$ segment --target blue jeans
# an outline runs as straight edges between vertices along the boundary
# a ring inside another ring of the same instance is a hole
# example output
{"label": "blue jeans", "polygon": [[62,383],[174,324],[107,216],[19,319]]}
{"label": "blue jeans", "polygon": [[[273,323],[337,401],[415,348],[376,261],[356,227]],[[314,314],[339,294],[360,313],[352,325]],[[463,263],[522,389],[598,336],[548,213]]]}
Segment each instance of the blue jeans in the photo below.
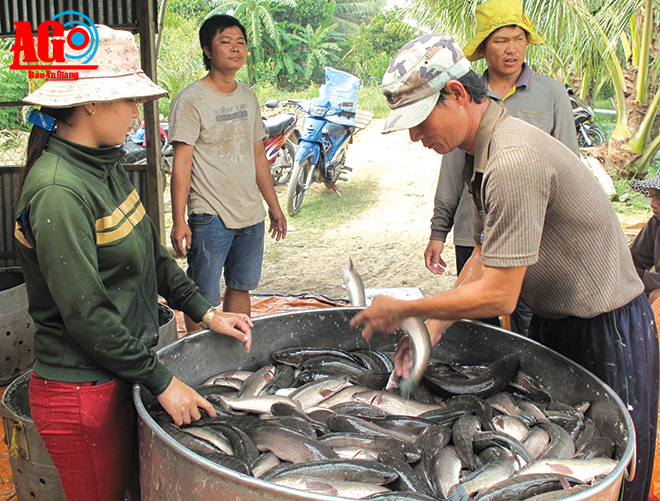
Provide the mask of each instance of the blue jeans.
{"label": "blue jeans", "polygon": [[188,221],[192,234],[192,241],[187,253],[188,268],[187,275],[199,287],[201,295],[214,305],[221,304],[220,279],[224,271],[225,284],[232,289],[243,291],[255,289],[258,285],[261,275],[264,245],[264,233],[265,225],[263,221],[254,225],[238,229],[227,229],[218,215],[204,214],[190,214]]}

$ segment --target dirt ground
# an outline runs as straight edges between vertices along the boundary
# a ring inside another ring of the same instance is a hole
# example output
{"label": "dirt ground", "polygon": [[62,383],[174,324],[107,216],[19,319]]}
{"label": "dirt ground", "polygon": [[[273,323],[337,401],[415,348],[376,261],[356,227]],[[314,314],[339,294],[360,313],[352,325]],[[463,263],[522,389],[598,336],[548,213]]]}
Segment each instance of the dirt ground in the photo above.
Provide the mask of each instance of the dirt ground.
{"label": "dirt ground", "polygon": [[[285,240],[280,242],[268,241],[266,246],[281,246],[277,253],[277,262],[264,260],[262,280],[256,293],[297,293],[308,292],[343,298],[348,297],[342,283],[340,269],[351,258],[357,271],[361,274],[366,288],[417,287],[426,295],[451,287],[455,279],[455,269],[452,245],[445,253],[450,271],[439,277],[432,274],[424,267],[423,254],[430,232],[430,221],[441,156],[410,141],[407,131],[381,135],[384,119],[374,120],[356,135],[354,143],[349,146],[346,163],[354,169],[348,176],[348,184],[364,177],[372,180],[375,203],[340,225],[322,232],[290,231]],[[278,187],[280,203],[285,208],[286,187]],[[290,217],[287,224],[296,228],[296,217]],[[316,184],[317,190],[328,190],[323,184]],[[341,190],[343,182],[339,181],[337,187]]]}

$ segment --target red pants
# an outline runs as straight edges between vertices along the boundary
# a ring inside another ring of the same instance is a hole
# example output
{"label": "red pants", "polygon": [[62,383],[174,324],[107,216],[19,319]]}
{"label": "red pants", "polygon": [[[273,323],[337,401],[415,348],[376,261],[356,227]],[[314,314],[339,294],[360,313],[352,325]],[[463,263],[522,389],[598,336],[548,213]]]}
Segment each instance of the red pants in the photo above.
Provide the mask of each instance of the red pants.
{"label": "red pants", "polygon": [[125,381],[115,379],[97,386],[90,383],[68,383],[45,380],[32,372],[29,390],[31,413],[34,422],[59,474],[67,501],[123,501],[131,483],[132,492],[138,484],[138,464],[134,437],[136,417],[131,397],[131,384]]}

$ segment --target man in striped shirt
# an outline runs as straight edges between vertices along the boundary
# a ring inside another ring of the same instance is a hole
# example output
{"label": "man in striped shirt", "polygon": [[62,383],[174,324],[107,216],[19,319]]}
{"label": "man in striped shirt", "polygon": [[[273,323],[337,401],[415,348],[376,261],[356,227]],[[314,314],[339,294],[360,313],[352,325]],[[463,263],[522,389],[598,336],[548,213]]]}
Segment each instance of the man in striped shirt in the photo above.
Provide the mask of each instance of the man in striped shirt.
{"label": "man in striped shirt", "polygon": [[[425,317],[434,345],[449,322],[465,318],[485,318],[512,313],[519,298],[533,313],[529,336],[579,363],[612,387],[627,405],[637,432],[637,472],[633,481],[624,486],[624,500],[647,500],[653,462],[658,406],[658,339],[652,311],[634,267],[622,229],[610,202],[594,176],[570,149],[540,129],[509,115],[505,109],[486,98],[486,89],[453,39],[445,35],[425,35],[405,45],[390,63],[381,87],[391,109],[383,133],[408,129],[411,139],[443,155],[457,148],[467,153],[464,177],[473,200],[475,249],[453,289],[409,302],[382,296],[352,320],[352,326],[364,325],[363,334],[368,340],[375,330],[392,333],[406,317]],[[396,371],[405,375],[412,354],[406,343],[397,350]]]}

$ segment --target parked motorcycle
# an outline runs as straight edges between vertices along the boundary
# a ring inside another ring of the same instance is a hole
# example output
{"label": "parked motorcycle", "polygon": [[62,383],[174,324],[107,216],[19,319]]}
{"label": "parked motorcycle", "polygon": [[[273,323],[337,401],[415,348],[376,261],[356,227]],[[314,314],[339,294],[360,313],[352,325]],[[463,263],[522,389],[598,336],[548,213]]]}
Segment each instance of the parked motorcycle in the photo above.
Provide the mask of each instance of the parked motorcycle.
{"label": "parked motorcycle", "polygon": [[[123,147],[125,152],[123,156],[120,160],[122,164],[145,164],[147,160],[146,149],[145,125],[143,119],[139,127],[136,132],[127,134]],[[160,123],[161,154],[163,159],[163,171],[167,174],[171,174],[173,154],[173,148],[168,139],[169,123]]]}
{"label": "parked motorcycle", "polygon": [[606,140],[603,132],[594,122],[595,115],[591,106],[585,101],[577,97],[569,86],[566,85],[567,90],[573,111],[574,118],[578,143],[580,148],[595,146],[604,143]]}
{"label": "parked motorcycle", "polygon": [[[273,117],[267,118],[262,116],[266,137],[264,141],[265,152],[271,168],[271,175],[274,185],[283,185],[288,183],[290,178],[294,162],[294,158],[296,147],[300,133],[295,127],[298,120],[296,113],[285,113]],[[275,108],[279,103],[276,99],[266,102],[264,107]]]}
{"label": "parked motorcycle", "polygon": [[345,165],[346,152],[356,130],[357,92],[360,80],[352,75],[330,68],[326,68],[326,84],[321,87],[320,97],[309,100],[288,100],[307,113],[303,123],[303,131],[296,150],[293,168],[287,191],[287,213],[292,216],[299,213],[305,195],[314,182],[322,182],[339,194],[335,184],[339,180],[347,180],[342,174],[353,169]]}
{"label": "parked motorcycle", "polygon": [[311,185],[315,182],[322,182],[339,194],[335,184],[337,180],[348,180],[341,175],[347,171],[352,171],[351,167],[345,165],[346,151],[356,129],[356,126],[341,125],[328,121],[329,116],[341,116],[349,118],[355,118],[355,112],[344,111],[344,105],[335,106],[325,98],[314,98],[310,100],[288,100],[310,114],[303,120],[303,132],[299,140],[294,160],[293,168],[287,191],[287,211],[289,215],[295,215],[299,213],[304,197]]}

